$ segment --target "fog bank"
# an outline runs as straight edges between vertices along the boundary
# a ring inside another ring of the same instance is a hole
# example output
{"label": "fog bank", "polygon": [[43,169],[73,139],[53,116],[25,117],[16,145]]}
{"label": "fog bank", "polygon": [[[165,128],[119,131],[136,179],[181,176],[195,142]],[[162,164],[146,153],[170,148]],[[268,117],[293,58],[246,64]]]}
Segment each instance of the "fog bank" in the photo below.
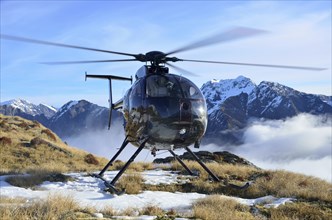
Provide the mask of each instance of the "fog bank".
{"label": "fog bank", "polygon": [[[319,177],[332,183],[332,136],[332,128],[331,117],[315,116],[307,114],[302,114],[297,116],[283,120],[260,120],[252,121],[244,133],[244,145],[227,147],[212,145],[201,146],[200,150],[218,151],[227,150],[248,160],[258,166],[265,169],[282,169]],[[117,151],[121,145],[125,137],[123,128],[121,123],[116,123],[110,130],[92,131],[66,140],[70,145],[75,146],[90,152],[110,159]],[[121,153],[118,159],[126,161],[130,158],[137,148],[129,144],[127,148]],[[138,156],[136,161],[144,161],[149,162],[154,159],[148,150],[143,150]],[[171,155],[166,151],[157,153],[157,157],[165,157]],[[182,154],[184,150],[177,150],[176,154]]]}

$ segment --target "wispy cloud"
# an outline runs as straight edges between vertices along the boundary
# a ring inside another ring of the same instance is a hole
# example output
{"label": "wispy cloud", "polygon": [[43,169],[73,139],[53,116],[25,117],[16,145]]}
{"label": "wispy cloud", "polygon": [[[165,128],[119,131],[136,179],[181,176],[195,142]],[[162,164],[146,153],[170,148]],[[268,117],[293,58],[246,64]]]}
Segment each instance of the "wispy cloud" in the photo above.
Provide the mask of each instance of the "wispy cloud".
{"label": "wispy cloud", "polygon": [[[319,177],[332,182],[332,119],[330,116],[317,116],[306,114],[302,114],[285,120],[254,121],[246,130],[244,134],[244,145],[236,146],[227,149],[236,154],[244,157],[258,166],[268,169],[283,169],[315,176]],[[216,146],[206,146],[210,149],[217,150]]]}
{"label": "wispy cloud", "polygon": [[[107,130],[89,131],[73,137],[67,138],[66,141],[71,145],[103,157],[109,158],[109,159],[113,157],[120,147],[124,139],[125,139],[124,130],[119,120],[112,125],[111,130]],[[137,149],[137,148],[130,144],[128,145],[119,156],[117,159],[127,162]],[[144,150],[137,156],[136,161],[144,161],[146,162],[154,160],[152,156],[151,157],[151,152],[147,150]]]}

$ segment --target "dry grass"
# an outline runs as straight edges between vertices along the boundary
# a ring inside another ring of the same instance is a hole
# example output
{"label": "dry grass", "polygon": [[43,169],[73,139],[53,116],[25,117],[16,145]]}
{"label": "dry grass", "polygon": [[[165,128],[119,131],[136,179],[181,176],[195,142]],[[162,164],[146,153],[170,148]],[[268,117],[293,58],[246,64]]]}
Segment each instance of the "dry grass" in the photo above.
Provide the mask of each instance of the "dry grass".
{"label": "dry grass", "polygon": [[[227,164],[207,163],[207,166],[221,179],[222,183],[216,183],[208,180],[208,175],[196,162],[185,161],[185,162],[191,170],[199,170],[201,176],[187,184],[184,184],[181,191],[188,192],[197,192],[211,194],[215,193],[241,197],[244,198],[255,198],[268,195],[272,195],[278,197],[294,197],[298,199],[303,199],[307,201],[315,201],[332,202],[332,184],[318,178],[313,177],[281,170],[277,171],[267,171],[258,169],[253,167]],[[255,181],[247,190],[236,190],[229,187],[229,183],[240,185],[248,181]],[[185,171],[179,163],[175,162],[171,165],[173,170]]]}
{"label": "dry grass", "polygon": [[45,181],[56,182],[64,182],[71,181],[75,180],[72,177],[64,175],[60,173],[46,172],[38,172],[28,175],[11,176],[6,178],[6,182],[14,186],[20,187],[27,188],[35,187]]}
{"label": "dry grass", "polygon": [[156,168],[154,167],[153,163],[143,162],[133,162],[128,168],[128,170],[131,170],[137,172],[141,172],[145,170],[152,170]]}
{"label": "dry grass", "polygon": [[89,164],[98,165],[99,165],[99,162],[97,158],[92,154],[88,154],[84,157],[84,161]]}
{"label": "dry grass", "polygon": [[217,219],[232,220],[236,219],[239,220],[246,220],[255,219],[253,215],[250,212],[250,207],[242,205],[233,200],[229,199],[222,198],[217,195],[213,195],[197,201],[194,205],[193,209],[195,218],[207,220],[219,220]]}
{"label": "dry grass", "polygon": [[148,205],[140,209],[136,208],[128,208],[123,210],[117,211],[115,210],[111,207],[106,207],[99,211],[107,218],[111,218],[117,215],[117,219],[121,217],[122,215],[123,219],[128,219],[127,215],[128,216],[135,216],[144,215],[153,216],[157,216],[157,219],[162,220],[169,220],[174,219],[177,214],[174,210],[166,211],[157,206],[152,205]]}
{"label": "dry grass", "polygon": [[[213,163],[206,163],[207,167],[216,175],[220,178],[225,181],[229,181],[233,180],[240,181],[244,181],[248,180],[252,175],[260,171],[257,168],[248,166],[240,165],[225,164]],[[199,171],[200,175],[200,179],[202,179],[207,180],[209,177],[208,173],[195,161],[184,161],[187,166],[193,171]],[[176,161],[171,164],[171,169],[174,170],[185,172],[185,170],[181,165],[181,164]]]}
{"label": "dry grass", "polygon": [[35,121],[30,121],[19,117],[5,116],[0,114],[0,131],[1,129],[0,144],[1,152],[0,157],[1,169],[6,172],[1,172],[3,173],[19,172],[23,173],[30,169],[33,169],[37,167],[42,169],[57,170],[62,172],[75,171],[91,171],[100,170],[107,162],[106,158],[95,157],[93,163],[88,163],[92,161],[90,160],[87,162],[86,158],[89,153],[69,146],[62,142],[61,139],[48,129],[42,125]]}
{"label": "dry grass", "polygon": [[140,215],[144,215],[157,216],[163,216],[165,213],[166,212],[159,207],[151,205],[149,205],[145,207],[139,211]]}
{"label": "dry grass", "polygon": [[121,189],[125,189],[127,194],[137,194],[141,192],[143,187],[143,178],[141,174],[137,173],[129,173],[127,174],[122,176],[116,184],[117,188]]}
{"label": "dry grass", "polygon": [[328,220],[332,219],[332,210],[330,206],[330,208],[314,204],[303,202],[288,203],[277,208],[265,208],[262,206],[255,206],[256,211],[254,212],[248,206],[242,205],[231,199],[225,199],[218,195],[213,195],[197,201],[194,205],[194,217],[196,218],[208,220],[226,219],[235,219],[239,220],[244,219],[261,219],[284,220],[297,220],[301,219],[316,220]]}
{"label": "dry grass", "polygon": [[27,199],[19,197],[13,197],[15,198],[7,197],[0,196],[0,204],[23,204],[27,202]]}
{"label": "dry grass", "polygon": [[268,195],[273,195],[279,197],[294,197],[299,199],[303,199],[309,201],[317,201],[332,202],[332,184],[320,179],[313,177],[286,171],[266,171],[261,177],[257,179],[253,185],[245,192],[244,192],[243,196],[253,198]]}
{"label": "dry grass", "polygon": [[[255,198],[268,195],[279,197],[292,197],[298,199],[296,203],[284,205],[276,209],[257,208],[267,219],[332,219],[332,184],[316,178],[285,171],[266,171],[247,166],[212,163],[206,164],[221,180],[220,184],[210,181],[208,175],[196,161],[185,161],[189,168],[200,172],[200,177],[192,179],[188,184],[176,185],[168,185],[146,186],[141,175],[136,172],[156,168],[152,163],[132,163],[126,173],[117,183],[117,188],[126,188],[126,192],[130,194],[136,194],[144,190],[152,190],[192,192],[197,192],[211,194],[223,194],[245,198]],[[92,171],[99,170],[108,163],[108,159],[89,156],[87,152],[70,147],[65,144],[56,136],[37,122],[33,122],[17,117],[9,117],[0,115],[0,147],[1,151],[0,158],[1,167],[0,174],[6,174],[29,173],[30,175],[14,177],[8,180],[11,184],[23,187],[32,187],[46,180],[52,181],[52,175],[72,171]],[[71,198],[56,196],[52,196],[52,199],[28,204],[22,199],[12,199],[0,198],[0,204],[8,203],[21,205],[0,206],[0,219],[67,219],[90,218],[95,210],[88,208],[80,208]],[[194,207],[195,218],[208,219],[256,219],[261,217],[251,215],[249,207],[240,205],[234,201],[223,199],[217,196],[211,196],[196,203]],[[158,219],[171,219],[157,207],[149,206],[141,210],[129,209],[120,213],[108,208],[102,211],[106,216],[123,215],[137,215],[137,213],[149,213],[153,215],[162,216]],[[245,190],[237,190],[230,188],[228,184],[232,183],[240,185],[253,179],[255,183]],[[118,170],[123,167],[124,163],[116,160],[109,170]],[[171,164],[171,170],[185,171],[177,161]],[[43,140],[38,143],[31,148],[31,140]],[[60,148],[51,148],[48,143],[53,145]]]}
{"label": "dry grass", "polygon": [[267,215],[270,219],[275,220],[297,219],[324,220],[331,220],[332,218],[332,210],[330,209],[307,203],[291,203],[278,207],[280,208],[272,209],[268,209],[267,211]]}
{"label": "dry grass", "polygon": [[0,219],[60,219],[75,219],[75,213],[79,208],[76,201],[75,201],[69,196],[65,196],[67,197],[56,195],[52,195],[45,200],[37,201],[30,204],[19,205],[7,206],[0,206]]}
{"label": "dry grass", "polygon": [[110,217],[118,215],[118,211],[113,208],[109,206],[107,206],[105,207],[99,211],[104,214],[105,217]]}

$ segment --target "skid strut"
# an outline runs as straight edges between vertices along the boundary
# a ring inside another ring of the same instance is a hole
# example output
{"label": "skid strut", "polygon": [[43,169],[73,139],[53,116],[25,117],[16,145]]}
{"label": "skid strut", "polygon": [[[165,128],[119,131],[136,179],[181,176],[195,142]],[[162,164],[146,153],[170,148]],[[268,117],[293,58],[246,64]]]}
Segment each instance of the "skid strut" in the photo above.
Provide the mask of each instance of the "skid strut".
{"label": "skid strut", "polygon": [[113,163],[122,151],[127,145],[129,143],[127,137],[126,137],[117,153],[113,156],[113,157],[108,163],[102,170],[98,175],[102,177],[104,173],[109,167],[113,165]]}
{"label": "skid strut", "polygon": [[173,158],[177,158],[176,159],[186,170],[190,175],[194,176],[194,174],[185,164],[180,158],[179,156],[174,153],[174,151],[170,150],[168,151],[175,157]]}
{"label": "skid strut", "polygon": [[185,148],[194,158],[204,169],[205,171],[209,173],[209,175],[215,180],[213,181],[220,182],[220,179],[205,165],[198,156],[187,147],[185,147]]}
{"label": "skid strut", "polygon": [[120,191],[116,189],[114,185],[115,185],[116,181],[118,180],[128,167],[134,160],[137,156],[142,150],[145,146],[145,142],[146,143],[148,139],[145,139],[135,152],[127,162],[120,170],[111,182],[107,181],[103,176],[104,172],[110,167],[117,157],[127,145],[129,142],[126,137],[122,145],[118,151],[109,162],[103,169],[99,174],[92,174],[92,176],[93,176],[102,180],[104,180],[103,181],[105,185],[111,193],[116,193],[114,194],[120,195],[124,193],[124,190]]}
{"label": "skid strut", "polygon": [[116,182],[127,168],[134,160],[137,156],[142,150],[145,146],[145,142],[146,143],[148,139],[146,139],[139,147],[136,151],[123,167],[121,169],[118,173],[113,179],[110,184],[114,186]]}

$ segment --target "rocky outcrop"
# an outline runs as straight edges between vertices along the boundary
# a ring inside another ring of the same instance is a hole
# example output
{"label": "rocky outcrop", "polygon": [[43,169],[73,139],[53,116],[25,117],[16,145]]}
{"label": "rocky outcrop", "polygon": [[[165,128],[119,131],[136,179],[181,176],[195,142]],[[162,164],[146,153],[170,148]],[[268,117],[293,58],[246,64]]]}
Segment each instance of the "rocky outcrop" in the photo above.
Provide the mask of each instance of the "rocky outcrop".
{"label": "rocky outcrop", "polygon": [[[243,158],[231,153],[227,151],[215,152],[203,151],[195,152],[195,153],[204,163],[210,162],[223,163],[236,165],[240,165],[251,166],[256,167],[256,166],[247,160]],[[174,157],[168,157],[164,158],[158,158],[153,161],[155,163],[168,163],[172,162],[176,160]],[[186,152],[184,154],[179,156],[181,160],[195,160],[190,153]]]}

